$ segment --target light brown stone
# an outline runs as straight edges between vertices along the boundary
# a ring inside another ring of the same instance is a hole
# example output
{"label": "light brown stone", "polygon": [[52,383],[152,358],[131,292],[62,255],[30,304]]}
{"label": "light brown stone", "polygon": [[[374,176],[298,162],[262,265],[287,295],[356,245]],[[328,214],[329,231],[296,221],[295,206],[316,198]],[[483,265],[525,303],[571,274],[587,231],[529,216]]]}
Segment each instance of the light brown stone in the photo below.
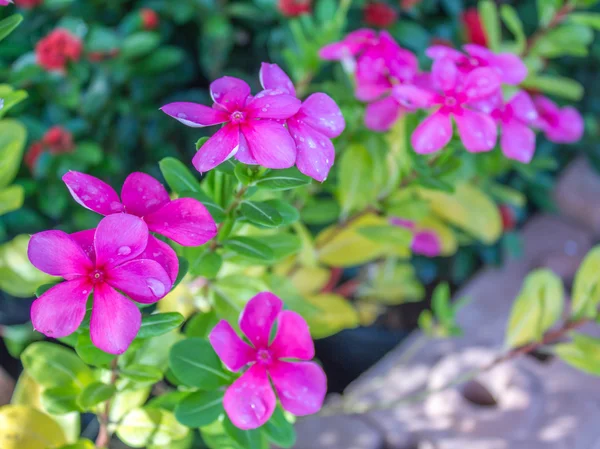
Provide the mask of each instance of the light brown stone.
{"label": "light brown stone", "polygon": [[383,449],[383,439],[378,430],[363,420],[356,417],[345,415],[347,416],[313,416],[300,419],[296,425],[297,439],[294,449]]}

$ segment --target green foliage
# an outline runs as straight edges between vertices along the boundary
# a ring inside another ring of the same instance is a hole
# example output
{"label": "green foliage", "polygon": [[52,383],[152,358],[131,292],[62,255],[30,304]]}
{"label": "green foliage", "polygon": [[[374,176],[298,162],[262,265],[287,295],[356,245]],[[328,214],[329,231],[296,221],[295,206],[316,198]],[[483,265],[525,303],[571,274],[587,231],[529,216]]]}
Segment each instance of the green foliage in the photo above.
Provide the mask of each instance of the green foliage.
{"label": "green foliage", "polygon": [[207,340],[200,338],[188,338],[175,344],[171,350],[169,356],[169,365],[177,379],[187,386],[199,388],[203,390],[214,390],[226,384],[230,381],[230,377],[223,369],[220,360]]}
{"label": "green foliage", "polygon": [[591,375],[600,376],[600,339],[577,333],[572,333],[572,342],[559,344],[554,347],[554,353],[567,363],[572,366]]}
{"label": "green foliage", "polygon": [[575,318],[594,318],[598,312],[597,308],[600,303],[600,247],[594,247],[586,256],[582,262],[576,274],[573,286],[572,299],[572,313]]}
{"label": "green foliage", "polygon": [[150,338],[162,335],[180,327],[184,321],[184,317],[180,314],[176,312],[171,312],[167,313],[162,313],[150,315],[143,318],[140,329],[136,338]]}
{"label": "green foliage", "polygon": [[199,391],[188,395],[176,405],[175,416],[180,423],[188,427],[192,428],[205,426],[215,421],[224,413],[223,404],[223,391]]}

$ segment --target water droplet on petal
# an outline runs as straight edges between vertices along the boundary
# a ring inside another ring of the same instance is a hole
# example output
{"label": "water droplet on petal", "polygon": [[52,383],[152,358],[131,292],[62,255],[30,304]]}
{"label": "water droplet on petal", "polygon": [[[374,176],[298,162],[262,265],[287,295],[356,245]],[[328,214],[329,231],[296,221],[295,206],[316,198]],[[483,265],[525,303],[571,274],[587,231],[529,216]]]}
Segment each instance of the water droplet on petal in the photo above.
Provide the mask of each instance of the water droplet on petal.
{"label": "water droplet on petal", "polygon": [[131,254],[131,248],[127,246],[122,246],[118,248],[117,254],[120,256],[126,256],[130,254]]}
{"label": "water droplet on petal", "polygon": [[153,278],[147,278],[146,281],[147,286],[156,297],[160,297],[164,296],[165,292],[165,286],[162,282],[157,279]]}

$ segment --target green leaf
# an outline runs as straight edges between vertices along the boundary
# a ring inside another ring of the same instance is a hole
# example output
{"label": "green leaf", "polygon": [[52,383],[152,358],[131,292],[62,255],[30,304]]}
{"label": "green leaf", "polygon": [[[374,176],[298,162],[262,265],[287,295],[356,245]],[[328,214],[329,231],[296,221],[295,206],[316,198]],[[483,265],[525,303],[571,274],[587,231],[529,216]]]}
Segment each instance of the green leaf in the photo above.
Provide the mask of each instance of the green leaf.
{"label": "green leaf", "polygon": [[127,60],[133,60],[149,54],[159,46],[160,42],[160,35],[153,32],[142,31],[133,34],[125,38],[121,49],[120,56]]}
{"label": "green leaf", "polygon": [[0,188],[8,186],[15,177],[19,168],[26,139],[27,134],[24,126],[15,120],[2,120],[0,123]]}
{"label": "green leaf", "polygon": [[230,382],[230,376],[223,371],[220,360],[210,344],[207,340],[200,338],[188,338],[177,343],[172,347],[169,356],[169,365],[176,377],[185,385],[199,388],[203,390],[214,390]]}
{"label": "green leaf", "polygon": [[496,5],[494,1],[490,0],[483,0],[478,3],[478,10],[483,26],[487,38],[488,46],[492,51],[498,51],[501,43],[501,29]]}
{"label": "green leaf", "polygon": [[46,342],[36,342],[27,347],[20,357],[25,369],[32,378],[39,384],[46,388],[65,387],[70,387],[74,386],[82,388],[94,381],[92,370],[70,350],[62,346]]}
{"label": "green leaf", "polygon": [[292,205],[280,199],[271,199],[263,202],[263,204],[267,204],[277,210],[277,211],[282,218],[282,225],[289,225],[299,220],[300,215],[297,209]]}
{"label": "green leaf", "polygon": [[179,391],[175,390],[153,397],[146,405],[147,407],[160,408],[168,411],[173,412],[180,401],[184,399],[189,393],[185,391]]}
{"label": "green leaf", "polygon": [[569,78],[547,75],[537,75],[531,74],[523,81],[522,86],[528,88],[538,90],[542,92],[575,101],[581,100],[584,90],[583,86],[578,82]]}
{"label": "green leaf", "polygon": [[600,246],[596,246],[588,253],[582,262],[576,274],[573,285],[572,294],[572,313],[574,318],[595,318],[597,314],[597,308],[600,303]]}
{"label": "green leaf", "polygon": [[188,429],[177,422],[173,414],[165,410],[157,408],[136,408],[127,413],[119,424],[116,429],[116,433],[120,440],[131,447],[138,448],[146,447],[150,445],[169,445],[172,441],[176,441],[182,439],[189,433]]}
{"label": "green leaf", "polygon": [[221,74],[234,44],[234,30],[230,22],[226,16],[214,13],[204,17],[202,31],[198,40],[199,56],[202,68],[209,79],[213,79]]}
{"label": "green leaf", "polygon": [[539,22],[541,27],[543,28],[547,27],[556,15],[563,3],[563,0],[537,0],[537,9]]}
{"label": "green leaf", "polygon": [[18,25],[22,22],[23,18],[20,14],[14,14],[0,21],[0,41],[7,37]]}
{"label": "green leaf", "polygon": [[162,335],[181,326],[186,319],[179,313],[175,312],[169,312],[165,313],[152,314],[152,315],[143,317],[140,329],[136,338],[149,338]]}
{"label": "green leaf", "polygon": [[172,157],[168,157],[161,160],[159,164],[160,169],[167,183],[171,190],[180,195],[184,192],[200,192],[201,188],[198,180],[182,162]]}
{"label": "green leaf", "polygon": [[272,250],[275,260],[280,260],[297,253],[302,249],[302,240],[297,236],[292,234],[282,233],[280,234],[269,235],[267,239],[265,239],[265,244]]}
{"label": "green leaf", "polygon": [[307,301],[318,309],[318,312],[307,317],[307,321],[313,338],[324,338],[340,332],[341,330],[355,328],[360,324],[358,313],[348,300],[339,295],[331,293],[323,293],[312,296],[305,297]]}
{"label": "green leaf", "polygon": [[242,449],[267,449],[268,445],[267,441],[264,437],[260,429],[247,430],[243,430],[237,427],[226,417],[223,421],[223,427],[227,435],[229,435]]}
{"label": "green leaf", "polygon": [[283,222],[283,218],[274,207],[264,202],[259,202],[245,201],[241,204],[240,211],[243,217],[251,223],[260,225],[266,227],[279,227]]}
{"label": "green leaf", "polygon": [[523,29],[523,25],[515,9],[510,5],[504,3],[501,7],[500,12],[502,19],[515,38],[515,53],[520,54],[525,50],[527,39]]}
{"label": "green leaf", "polygon": [[101,382],[94,382],[86,387],[80,394],[77,401],[83,410],[91,410],[95,406],[108,400],[116,393],[116,388],[112,385],[108,385]]}
{"label": "green leaf", "polygon": [[432,309],[438,321],[445,326],[454,325],[454,310],[450,301],[450,289],[447,283],[440,283],[435,289],[432,296]]}
{"label": "green leaf", "polygon": [[81,411],[77,401],[80,391],[76,386],[71,385],[69,386],[56,387],[43,390],[41,396],[41,400],[44,410],[51,414],[61,415],[75,411]]}
{"label": "green leaf", "polygon": [[409,247],[413,238],[412,232],[408,229],[392,225],[372,225],[359,228],[358,232],[370,240],[376,242],[389,244],[400,247]]}
{"label": "green leaf", "polygon": [[[10,87],[10,92],[5,94],[0,93],[0,98],[4,99],[4,106],[0,110],[0,118],[4,117],[4,116],[10,109],[24,100],[28,97],[27,92],[23,90],[13,91]],[[0,85],[1,88],[4,85]]]}
{"label": "green leaf", "polygon": [[296,433],[293,425],[286,419],[283,411],[280,406],[276,407],[272,416],[266,424],[261,428],[269,440],[277,446],[285,449],[293,447],[296,441]]}
{"label": "green leaf", "polygon": [[201,253],[196,259],[191,262],[190,270],[190,274],[194,276],[200,276],[209,279],[214,279],[217,275],[222,265],[222,257],[214,251],[208,250]]}
{"label": "green leaf", "polygon": [[120,38],[114,29],[98,25],[94,25],[91,29],[86,39],[86,52],[93,52],[108,53],[120,47]]}
{"label": "green leaf", "polygon": [[255,182],[255,185],[261,188],[277,191],[286,190],[295,188],[310,184],[312,179],[302,174],[295,168],[288,168],[290,169],[278,170],[271,170],[260,179]]}
{"label": "green leaf", "polygon": [[85,363],[96,366],[107,366],[115,359],[115,355],[107,353],[94,346],[88,333],[82,333],[77,337],[77,341],[75,345],[75,350],[79,356]]}
{"label": "green leaf", "polygon": [[587,11],[583,13],[570,13],[567,17],[568,21],[575,24],[587,26],[591,27],[597,30],[600,30],[600,13],[588,12]]}
{"label": "green leaf", "polygon": [[600,377],[600,339],[577,333],[572,333],[573,341],[569,343],[562,343],[555,346],[554,349],[555,354],[568,364],[586,373]]}
{"label": "green leaf", "polygon": [[225,213],[222,207],[217,204],[211,197],[202,191],[194,191],[184,190],[179,193],[179,197],[184,197],[193,198],[201,202],[206,208],[217,223],[223,222],[225,219]]}
{"label": "green leaf", "polygon": [[239,236],[240,237],[233,237],[223,242],[223,246],[227,249],[243,257],[260,262],[269,262],[273,260],[274,256],[273,251],[266,245],[255,238]]}
{"label": "green leaf", "polygon": [[184,332],[187,337],[196,337],[207,338],[210,332],[214,327],[217,324],[218,320],[214,310],[211,309],[209,312],[200,312],[194,315],[188,322],[185,327]]}
{"label": "green leaf", "polygon": [[506,344],[510,347],[517,347],[535,341],[540,341],[545,332],[549,329],[560,319],[563,308],[564,298],[562,280],[548,269],[539,269],[528,275],[520,292],[513,305],[506,333]]}
{"label": "green leaf", "polygon": [[132,364],[120,369],[120,374],[123,378],[131,381],[137,387],[152,385],[158,382],[162,379],[163,375],[162,371],[155,367],[139,364]]}
{"label": "green leaf", "polygon": [[374,164],[370,153],[364,145],[354,144],[346,148],[341,157],[338,164],[339,178],[337,193],[342,210],[342,216],[346,216],[353,211],[362,210],[376,201],[377,192],[374,190],[375,182],[373,178],[374,170]]}
{"label": "green leaf", "polygon": [[89,440],[85,439],[80,439],[75,443],[63,446],[62,446],[58,449],[96,449],[96,448],[93,442]]}
{"label": "green leaf", "polygon": [[224,413],[223,404],[224,391],[210,391],[206,392],[200,391],[191,394],[184,398],[177,406],[175,410],[175,416],[179,422],[188,427],[199,427],[207,425],[218,419]]}
{"label": "green leaf", "polygon": [[301,211],[302,220],[307,224],[312,225],[322,225],[332,223],[338,219],[340,212],[339,204],[333,199],[324,199],[318,198],[315,203],[307,204]]}
{"label": "green leaf", "polygon": [[536,40],[535,44],[531,50],[531,54],[535,56],[540,56],[544,58],[553,58],[565,55],[580,56],[585,56],[589,53],[587,48],[593,39],[593,32],[589,27],[575,24],[566,24],[548,31],[542,38]]}
{"label": "green leaf", "polygon": [[157,73],[165,72],[178,66],[185,59],[185,53],[182,48],[171,46],[163,46],[154,51],[136,64],[135,66],[136,72],[143,76],[148,76]]}
{"label": "green leaf", "polygon": [[22,185],[13,185],[0,190],[0,216],[18,209],[23,205],[24,197],[24,191]]}
{"label": "green leaf", "polygon": [[175,281],[172,286],[172,289],[176,288],[183,279],[187,273],[189,268],[189,263],[187,259],[182,257],[178,257],[178,273]]}

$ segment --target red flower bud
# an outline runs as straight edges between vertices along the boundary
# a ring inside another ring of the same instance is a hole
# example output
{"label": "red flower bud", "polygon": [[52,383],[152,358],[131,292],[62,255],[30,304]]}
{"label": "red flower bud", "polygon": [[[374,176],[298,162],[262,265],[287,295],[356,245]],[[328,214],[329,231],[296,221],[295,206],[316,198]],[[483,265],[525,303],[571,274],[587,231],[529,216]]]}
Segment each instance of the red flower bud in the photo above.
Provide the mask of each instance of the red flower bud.
{"label": "red flower bud", "polygon": [[396,11],[392,7],[385,3],[381,2],[375,2],[367,5],[364,10],[364,20],[368,25],[376,27],[387,28],[396,22],[398,15]]}
{"label": "red flower bud", "polygon": [[45,149],[42,143],[38,141],[31,144],[25,155],[24,160],[25,163],[32,173],[33,172],[38,159]]}
{"label": "red flower bud", "polygon": [[514,229],[516,224],[516,219],[514,211],[510,206],[503,204],[499,206],[499,210],[501,217],[504,232],[505,231],[510,231]]}
{"label": "red flower bud", "polygon": [[73,61],[78,61],[81,55],[82,49],[82,44],[79,38],[73,35],[68,31],[64,29],[56,29],[37,43],[35,50],[37,63],[47,70],[51,70],[64,71],[68,62]]}
{"label": "red flower bud", "polygon": [[158,14],[153,10],[149,8],[141,8],[140,13],[142,20],[142,25],[145,30],[152,30],[158,27],[160,22]]}
{"label": "red flower bud", "polygon": [[59,126],[54,126],[47,131],[42,140],[43,144],[49,148],[51,154],[55,154],[69,152],[73,150],[73,141],[72,134],[63,128]]}
{"label": "red flower bud", "polygon": [[44,0],[14,0],[15,4],[19,7],[25,9],[31,9],[42,4]]}
{"label": "red flower bud", "polygon": [[465,28],[466,38],[468,42],[483,46],[487,46],[487,38],[477,8],[469,8],[463,12],[462,17],[462,21]]}
{"label": "red flower bud", "polygon": [[278,8],[283,15],[287,17],[295,17],[299,16],[303,14],[307,14],[311,12],[312,4],[312,0],[278,0]]}

